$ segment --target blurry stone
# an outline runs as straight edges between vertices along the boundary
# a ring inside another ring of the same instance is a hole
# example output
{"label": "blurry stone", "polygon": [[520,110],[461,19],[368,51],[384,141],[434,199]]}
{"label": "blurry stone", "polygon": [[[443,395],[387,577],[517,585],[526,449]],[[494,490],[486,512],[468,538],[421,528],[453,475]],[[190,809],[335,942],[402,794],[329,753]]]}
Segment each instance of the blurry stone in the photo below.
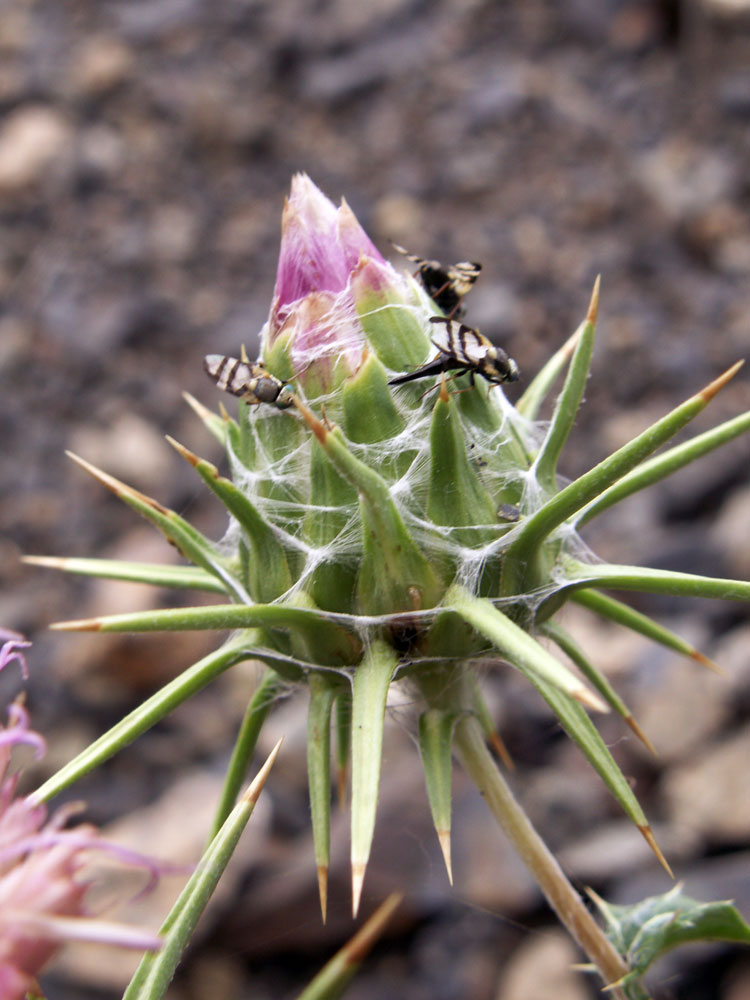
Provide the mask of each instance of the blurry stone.
{"label": "blurry stone", "polygon": [[[431,257],[427,247],[410,247],[409,240],[414,240],[414,235],[423,229],[424,206],[416,199],[405,194],[390,193],[379,198],[374,208],[374,228],[388,238],[398,242],[404,240],[408,249],[420,256]],[[400,258],[403,265],[408,268],[411,263],[397,254],[394,264],[398,267]],[[389,248],[385,247],[383,251],[389,254]]]}
{"label": "blurry stone", "polygon": [[185,260],[195,249],[198,236],[198,223],[195,213],[185,206],[174,204],[165,204],[159,206],[150,220],[150,242],[156,257],[159,261],[177,262]]}
{"label": "blurry stone", "polygon": [[6,4],[4,9],[0,13],[0,53],[6,56],[12,53],[23,51],[29,44],[31,28],[31,19],[28,11],[17,4],[14,8],[11,4]]}
{"label": "blurry stone", "polygon": [[671,821],[700,833],[713,842],[732,842],[750,839],[750,797],[747,793],[747,773],[750,756],[750,726],[746,726],[720,743],[700,749],[689,762],[666,775],[663,784],[663,795]]}
{"label": "blurry stone", "polygon": [[750,14],[750,0],[701,0],[703,6],[711,13],[719,17],[731,20],[739,17],[744,18],[744,16]]}
{"label": "blurry stone", "polygon": [[[572,840],[558,852],[558,858],[568,876],[588,884],[600,885],[616,878],[625,878],[630,873],[655,870],[659,863],[638,829],[628,819],[624,818],[613,822],[604,823]],[[667,825],[657,825],[653,831],[660,847],[672,865],[691,857],[700,845],[700,839],[687,831],[674,829]]]}
{"label": "blurry stone", "polygon": [[496,1000],[586,1000],[590,995],[583,973],[572,968],[574,963],[582,961],[582,957],[575,945],[563,930],[551,930],[535,934],[523,942],[515,951],[505,965],[499,982]]}
{"label": "blurry stone", "polygon": [[157,490],[163,485],[165,469],[175,458],[173,451],[166,443],[160,431],[150,423],[133,413],[124,411],[109,427],[84,426],[78,429],[71,438],[71,449],[91,463],[124,480],[129,484],[146,491]]}
{"label": "blurry stone", "polygon": [[690,756],[721,728],[731,713],[732,709],[729,684],[726,680],[698,663],[676,654],[660,657],[660,661],[635,689],[631,697],[631,708],[636,718],[655,746],[661,762],[666,764]]}
{"label": "blurry stone", "polygon": [[104,125],[95,125],[88,128],[81,134],[80,149],[80,162],[83,167],[102,175],[109,176],[121,169],[124,163],[126,154],[125,145],[120,134],[116,130]]}
{"label": "blurry stone", "polygon": [[719,96],[724,109],[737,116],[743,118],[750,116],[750,72],[745,68],[729,73],[720,86]]}
{"label": "blurry stone", "polygon": [[263,213],[259,211],[259,204],[252,202],[234,205],[218,232],[215,243],[217,249],[227,255],[246,259],[266,234],[266,224]]}
{"label": "blurry stone", "polygon": [[0,133],[0,193],[13,192],[37,181],[52,163],[57,160],[70,148],[73,138],[73,131],[65,116],[55,108],[42,105],[26,105],[8,115]]}
{"label": "blurry stone", "polygon": [[723,636],[712,651],[713,658],[720,668],[730,679],[732,687],[731,701],[735,709],[739,703],[750,704],[750,624],[738,627]]}
{"label": "blurry stone", "polygon": [[738,236],[726,240],[720,245],[717,255],[717,262],[720,268],[730,274],[745,275],[750,275],[750,238],[746,236]]}
{"label": "blurry stone", "polygon": [[75,91],[86,97],[97,96],[111,89],[124,81],[132,71],[134,62],[134,51],[116,37],[100,35],[86,38],[74,53],[70,65],[70,81]]}
{"label": "blurry stone", "polygon": [[750,580],[750,487],[735,490],[724,504],[709,531],[711,540],[719,546],[726,560],[731,576],[743,580]]}
{"label": "blurry stone", "polygon": [[19,318],[12,315],[5,315],[0,318],[0,372],[11,366],[24,357],[28,352],[30,337],[30,329]]}
{"label": "blurry stone", "polygon": [[511,846],[484,802],[467,779],[462,777],[454,784],[452,839],[454,885],[464,899],[470,900],[472,905],[490,909],[494,912],[516,913],[533,908],[540,900],[539,889],[521,860]]}
{"label": "blurry stone", "polygon": [[638,175],[645,188],[668,217],[676,220],[704,208],[714,202],[731,195],[736,177],[732,163],[718,152],[706,147],[699,146],[682,137],[676,137],[665,141],[641,157],[636,164]]}

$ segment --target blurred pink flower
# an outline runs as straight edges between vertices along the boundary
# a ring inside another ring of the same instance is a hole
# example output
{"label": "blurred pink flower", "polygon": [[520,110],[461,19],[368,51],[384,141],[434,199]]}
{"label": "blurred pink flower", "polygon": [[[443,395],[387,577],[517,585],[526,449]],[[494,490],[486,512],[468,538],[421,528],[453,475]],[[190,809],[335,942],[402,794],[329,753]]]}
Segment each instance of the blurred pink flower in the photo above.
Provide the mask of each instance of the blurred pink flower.
{"label": "blurred pink flower", "polygon": [[79,806],[65,806],[50,817],[45,805],[29,797],[15,796],[20,773],[8,774],[12,747],[22,744],[32,745],[38,757],[43,756],[45,745],[41,736],[28,728],[28,714],[17,701],[9,707],[7,728],[0,729],[0,999],[5,1000],[22,1000],[34,987],[37,974],[65,940],[75,939],[101,941],[143,950],[160,948],[160,939],[156,935],[92,918],[86,909],[85,898],[89,885],[80,877],[92,850],[109,852],[125,863],[146,866],[155,880],[158,867],[149,859],[101,840],[95,827],[90,824],[80,824],[68,829],[62,829]]}
{"label": "blurred pink flower", "polygon": [[31,645],[21,634],[8,629],[0,628],[0,642],[2,642],[2,646],[0,646],[0,671],[11,662],[15,660],[19,663],[22,673],[24,679],[28,679],[28,669],[24,655],[18,651]]}

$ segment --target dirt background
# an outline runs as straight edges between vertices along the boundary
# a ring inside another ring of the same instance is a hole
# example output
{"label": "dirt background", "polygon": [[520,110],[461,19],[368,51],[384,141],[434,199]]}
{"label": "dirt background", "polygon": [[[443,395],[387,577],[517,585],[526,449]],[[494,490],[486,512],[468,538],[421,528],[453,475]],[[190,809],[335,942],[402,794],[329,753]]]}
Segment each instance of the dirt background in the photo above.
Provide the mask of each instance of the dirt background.
{"label": "dirt background", "polygon": [[[69,447],[219,535],[224,521],[187,466],[163,441],[166,432],[216,461],[219,452],[180,397],[184,389],[215,407],[216,393],[201,370],[202,354],[250,349],[267,313],[274,278],[281,206],[292,173],[304,169],[335,200],[344,195],[384,252],[390,238],[431,257],[482,260],[485,269],[470,302],[470,320],[503,344],[529,378],[580,321],[596,274],[604,276],[600,332],[587,399],[564,470],[576,475],[723,371],[750,348],[750,11],[742,0],[579,0],[514,2],[381,0],[218,0],[5,0],[0,5],[0,363],[1,622],[34,638],[28,703],[51,745],[41,779],[209,647],[193,636],[129,640],[50,635],[49,621],[144,606],[152,598],[127,585],[93,584],[20,565],[19,553],[170,559],[166,546],[63,456]],[[577,959],[461,776],[456,775],[455,888],[448,888],[429,823],[408,706],[394,707],[384,762],[384,791],[364,909],[369,912],[393,887],[408,893],[390,934],[348,991],[351,998],[573,1000],[595,994],[568,966]],[[696,897],[733,897],[750,916],[750,625],[746,605],[636,598],[633,602],[685,636],[727,671],[720,679],[677,656],[597,624],[582,611],[567,620],[593,658],[613,676],[661,753],[656,762],[610,719],[602,729],[639,793],[678,875]],[[345,823],[336,821],[330,920],[320,927],[304,783],[304,696],[280,704],[262,746],[283,732],[288,740],[255,824],[169,995],[173,1000],[292,997],[353,929],[347,914]],[[195,861],[253,678],[248,667],[224,678],[73,791],[89,801],[89,817],[156,853]],[[666,890],[670,884],[533,695],[513,678],[492,676],[489,689],[516,765],[517,792],[577,882],[620,901]],[[593,524],[586,537],[604,558],[750,579],[750,450],[745,438]],[[717,945],[676,956],[660,968],[654,992],[659,998],[743,1000],[750,996],[750,958]],[[50,997],[106,1000],[120,995],[126,974],[120,957],[72,948],[45,982]],[[695,424],[701,431],[748,408],[748,374],[743,371]],[[156,895],[141,918],[156,927],[169,902]],[[0,683],[4,702],[20,683],[10,673]]]}

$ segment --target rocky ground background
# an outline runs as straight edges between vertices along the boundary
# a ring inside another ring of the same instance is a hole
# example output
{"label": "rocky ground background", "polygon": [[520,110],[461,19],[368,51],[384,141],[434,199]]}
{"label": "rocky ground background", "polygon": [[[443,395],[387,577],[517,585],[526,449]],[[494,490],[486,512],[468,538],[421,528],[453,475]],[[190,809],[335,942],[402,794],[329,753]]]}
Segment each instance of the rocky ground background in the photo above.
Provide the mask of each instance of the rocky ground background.
{"label": "rocky ground background", "polygon": [[[49,636],[49,621],[139,607],[148,598],[128,585],[92,584],[21,566],[19,553],[171,559],[167,546],[63,457],[68,447],[220,535],[225,524],[186,465],[163,441],[166,432],[217,461],[220,455],[180,397],[185,389],[213,407],[218,397],[200,367],[203,353],[253,350],[272,292],[282,202],[292,172],[305,169],[334,200],[344,194],[382,250],[391,238],[432,257],[483,261],[483,276],[472,296],[470,320],[506,347],[528,378],[578,324],[597,272],[604,276],[600,333],[588,395],[565,471],[576,474],[724,370],[750,349],[750,11],[742,0],[535,0],[498,4],[483,0],[216,0],[5,0],[0,6],[0,354],[2,622],[33,637],[29,707],[51,746],[40,777],[54,770],[130,708],[208,649],[204,639]],[[411,1000],[575,1000],[596,994],[569,968],[576,956],[462,776],[456,774],[455,888],[448,888],[430,825],[407,704],[392,710],[374,860],[365,889],[369,908],[397,885],[408,893],[389,935],[347,994],[355,1000],[396,996]],[[750,623],[747,606],[638,598],[635,603],[693,642],[725,670],[723,678],[573,612],[567,625],[618,684],[660,752],[654,761],[611,719],[602,730],[637,789],[676,872],[696,897],[732,897],[750,917]],[[320,926],[305,793],[303,697],[279,704],[263,746],[285,733],[285,750],[234,865],[169,996],[174,1000],[291,997],[349,934],[345,820],[337,820],[330,920]],[[254,682],[250,666],[227,676],[74,790],[113,836],[191,862],[200,850],[233,732]],[[666,890],[667,878],[532,693],[513,676],[492,677],[491,695],[517,768],[514,786],[574,879],[617,901]],[[750,447],[745,439],[592,524],[587,539],[604,558],[750,579]],[[750,956],[717,946],[672,958],[658,970],[658,998],[744,1000],[750,996]],[[123,958],[71,948],[46,981],[50,997],[111,1000],[127,978]],[[748,374],[742,372],[695,424],[702,430],[749,407]],[[175,885],[168,881],[133,917],[157,925]],[[16,691],[18,677],[0,678],[3,703]]]}

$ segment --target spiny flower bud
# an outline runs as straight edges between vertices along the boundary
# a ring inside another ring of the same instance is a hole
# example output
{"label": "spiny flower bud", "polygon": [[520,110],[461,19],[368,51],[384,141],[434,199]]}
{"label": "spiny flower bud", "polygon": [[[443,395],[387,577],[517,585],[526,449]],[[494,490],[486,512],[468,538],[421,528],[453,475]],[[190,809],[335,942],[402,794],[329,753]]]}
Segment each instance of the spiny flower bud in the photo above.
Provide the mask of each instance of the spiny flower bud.
{"label": "spiny flower bud", "polygon": [[[126,578],[224,593],[223,603],[64,623],[65,628],[120,631],[201,628],[236,630],[234,637],[200,670],[222,670],[247,654],[267,664],[269,683],[306,682],[310,693],[308,757],[312,817],[321,899],[325,911],[330,805],[330,732],[332,711],[337,718],[339,783],[351,758],[353,897],[357,908],[374,827],[386,700],[392,680],[407,679],[426,708],[418,728],[430,808],[449,866],[451,757],[454,747],[483,791],[488,767],[482,741],[484,734],[498,747],[473,669],[477,659],[512,665],[534,685],[662,861],[661,855],[634,793],[585,711],[615,711],[647,742],[629,711],[602,673],[553,620],[556,611],[572,597],[606,617],[704,663],[705,659],[678,637],[600,592],[610,587],[748,600],[750,584],[592,562],[575,528],[615,502],[657,480],[750,427],[748,415],[646,461],[708,404],[737,366],[570,484],[558,480],[558,463],[583,398],[594,343],[599,291],[597,281],[585,321],[511,406],[502,389],[519,374],[515,362],[462,317],[479,264],[419,266],[415,277],[397,272],[378,252],[344,203],[337,209],[305,176],[298,175],[284,211],[281,251],[273,303],[263,335],[262,368],[246,379],[269,379],[243,395],[236,422],[196,407],[207,425],[226,445],[231,479],[181,445],[176,447],[230,512],[230,527],[220,545],[208,540],[176,513],[84,463],[80,463],[162,531],[195,566],[176,569],[120,567]],[[566,367],[568,371],[549,423],[535,423],[541,405]],[[581,669],[576,675],[538,639],[549,638]],[[230,368],[215,357],[209,364],[232,392]],[[443,278],[455,284],[446,296]]]}

